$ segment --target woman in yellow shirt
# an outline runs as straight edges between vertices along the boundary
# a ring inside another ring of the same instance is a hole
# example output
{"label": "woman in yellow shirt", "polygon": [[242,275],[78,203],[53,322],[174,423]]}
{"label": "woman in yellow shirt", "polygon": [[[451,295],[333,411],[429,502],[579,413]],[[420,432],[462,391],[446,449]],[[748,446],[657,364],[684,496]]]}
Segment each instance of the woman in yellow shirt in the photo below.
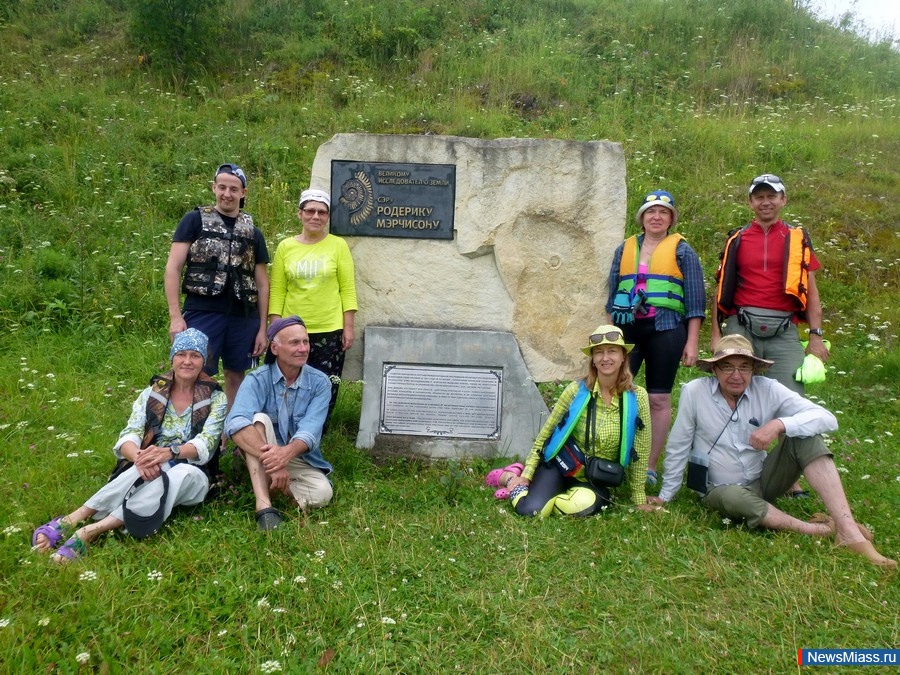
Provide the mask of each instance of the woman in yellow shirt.
{"label": "woman in yellow shirt", "polygon": [[346,351],[354,343],[354,320],[357,307],[353,260],[349,248],[344,240],[327,232],[330,213],[330,195],[323,190],[309,189],[302,192],[299,202],[298,216],[302,225],[302,232],[279,243],[275,254],[270,274],[269,321],[291,315],[298,315],[304,320],[310,336],[310,351],[308,364],[329,376],[332,381],[332,394],[328,415],[329,419],[335,404]]}

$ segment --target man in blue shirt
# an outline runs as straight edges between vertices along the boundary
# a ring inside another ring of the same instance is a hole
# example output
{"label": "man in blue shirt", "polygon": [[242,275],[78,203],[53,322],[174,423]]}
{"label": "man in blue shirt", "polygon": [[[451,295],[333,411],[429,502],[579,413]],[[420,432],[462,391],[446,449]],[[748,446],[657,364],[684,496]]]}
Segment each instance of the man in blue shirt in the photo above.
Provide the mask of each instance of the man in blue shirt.
{"label": "man in blue shirt", "polygon": [[272,506],[271,491],[281,491],[292,496],[302,510],[328,505],[334,494],[329,475],[333,468],[321,455],[320,443],[331,394],[331,382],[324,373],[306,364],[310,347],[309,338],[304,322],[297,316],[290,316],[272,321],[266,334],[270,342],[264,365],[248,374],[240,387],[234,404],[225,422],[225,430],[244,454],[256,501],[256,519],[261,530],[277,529],[282,521],[282,514]]}

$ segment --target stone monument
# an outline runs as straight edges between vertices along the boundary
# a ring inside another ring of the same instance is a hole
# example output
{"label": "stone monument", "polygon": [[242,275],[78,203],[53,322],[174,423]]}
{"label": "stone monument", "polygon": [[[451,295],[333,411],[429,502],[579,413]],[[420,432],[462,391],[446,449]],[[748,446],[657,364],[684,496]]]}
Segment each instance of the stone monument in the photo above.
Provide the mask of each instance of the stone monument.
{"label": "stone monument", "polygon": [[[513,332],[535,382],[570,379],[581,375],[583,360],[579,348],[604,315],[607,281],[612,254],[624,236],[626,197],[624,156],[620,144],[605,141],[585,142],[526,139],[487,140],[427,135],[338,134],[319,147],[313,166],[311,186],[330,190],[331,159],[456,164],[456,238],[452,241],[346,237],[356,262],[359,308],[355,329],[361,338],[367,325],[479,329]],[[349,380],[362,377],[363,344],[348,351],[344,374]]]}
{"label": "stone monument", "polygon": [[[354,380],[363,377],[363,353],[367,361],[363,406],[368,427],[360,430],[357,446],[370,448],[385,424],[369,393],[371,387],[380,386],[391,383],[370,361],[367,326],[511,333],[517,343],[532,383],[583,376],[584,360],[580,350],[589,334],[604,317],[608,273],[613,252],[623,238],[626,206],[625,163],[621,146],[617,143],[522,139],[487,140],[428,135],[338,134],[319,147],[312,169],[311,186],[328,190],[336,200],[341,186],[331,184],[332,161],[383,162],[455,165],[455,204],[452,240],[362,236],[345,236],[355,260],[359,310],[356,321],[357,342],[348,353],[343,377]],[[498,439],[469,439],[469,445],[439,437],[427,441],[430,456],[513,454],[528,450],[505,434],[525,427],[532,440],[540,424],[531,409],[528,423],[507,419]],[[400,359],[385,356],[379,363],[429,363],[408,353]],[[477,361],[487,367],[501,365],[487,361]],[[542,407],[530,396],[528,405]],[[477,365],[463,359],[459,365]]]}

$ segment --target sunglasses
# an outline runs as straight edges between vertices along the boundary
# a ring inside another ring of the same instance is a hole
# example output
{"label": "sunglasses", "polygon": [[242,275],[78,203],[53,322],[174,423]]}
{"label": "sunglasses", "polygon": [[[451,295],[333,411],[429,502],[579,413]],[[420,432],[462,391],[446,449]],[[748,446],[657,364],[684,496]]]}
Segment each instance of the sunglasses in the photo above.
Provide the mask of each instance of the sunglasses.
{"label": "sunglasses", "polygon": [[652,193],[646,196],[645,202],[660,201],[667,203],[671,203],[672,199],[669,195]]}
{"label": "sunglasses", "polygon": [[305,208],[300,210],[305,216],[311,217],[317,215],[321,217],[326,217],[329,213],[329,211],[324,209]]}
{"label": "sunglasses", "polygon": [[752,181],[751,185],[758,185],[764,183],[783,183],[782,179],[779,176],[771,174],[764,174],[757,177]]}
{"label": "sunglasses", "polygon": [[621,333],[617,331],[611,331],[604,333],[592,334],[589,339],[591,346],[598,345],[604,341],[617,342],[624,339]]}

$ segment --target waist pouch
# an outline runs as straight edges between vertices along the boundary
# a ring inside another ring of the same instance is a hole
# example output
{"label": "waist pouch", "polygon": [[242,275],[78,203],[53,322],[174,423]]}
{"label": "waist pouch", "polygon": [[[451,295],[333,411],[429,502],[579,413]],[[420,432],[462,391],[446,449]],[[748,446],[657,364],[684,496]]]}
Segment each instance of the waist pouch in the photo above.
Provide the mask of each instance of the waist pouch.
{"label": "waist pouch", "polygon": [[557,453],[550,461],[553,463],[563,476],[568,477],[574,476],[585,464],[585,457],[583,453],[577,446],[574,441],[570,436]]}
{"label": "waist pouch", "polygon": [[794,313],[792,312],[751,307],[743,307],[738,310],[738,321],[740,325],[745,327],[752,335],[758,338],[768,338],[773,337],[786,331],[793,321]]}
{"label": "waist pouch", "polygon": [[624,479],[625,469],[619,462],[592,456],[587,459],[585,467],[585,476],[589,483],[597,487],[617,487],[621,485]]}

